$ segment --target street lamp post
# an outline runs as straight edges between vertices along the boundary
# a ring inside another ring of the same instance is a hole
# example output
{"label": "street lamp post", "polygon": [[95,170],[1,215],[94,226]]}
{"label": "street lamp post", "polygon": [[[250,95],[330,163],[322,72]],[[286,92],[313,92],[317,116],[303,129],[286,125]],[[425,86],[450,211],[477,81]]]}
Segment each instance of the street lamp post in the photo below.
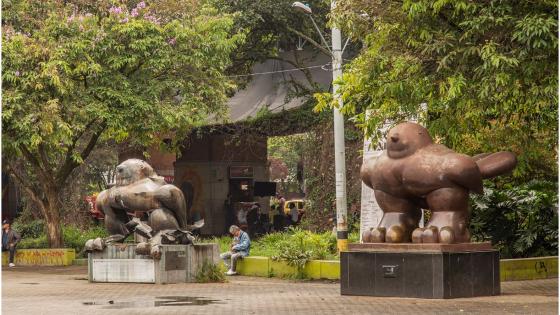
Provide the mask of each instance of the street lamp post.
{"label": "street lamp post", "polygon": [[[339,92],[339,87],[336,83],[338,79],[342,76],[342,56],[343,50],[346,45],[342,49],[341,31],[333,25],[331,34],[332,42],[332,51],[329,47],[325,39],[313,18],[311,8],[307,5],[300,2],[294,2],[291,6],[309,15],[323,43],[330,52],[332,60],[333,88],[333,96],[337,103],[333,110],[334,132],[335,166],[336,201],[337,243],[337,247],[339,251],[345,251],[348,247],[347,206],[346,179],[345,154],[344,125],[344,118],[340,110],[343,104],[342,98]],[[331,1],[331,11],[335,5],[335,1]]]}

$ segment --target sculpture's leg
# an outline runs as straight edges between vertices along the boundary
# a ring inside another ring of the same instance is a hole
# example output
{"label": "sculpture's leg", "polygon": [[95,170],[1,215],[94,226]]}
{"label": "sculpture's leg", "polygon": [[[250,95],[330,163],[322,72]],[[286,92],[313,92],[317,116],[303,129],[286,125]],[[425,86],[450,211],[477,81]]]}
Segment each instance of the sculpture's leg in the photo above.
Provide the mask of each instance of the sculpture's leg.
{"label": "sculpture's leg", "polygon": [[138,244],[136,248],[136,254],[149,255],[155,259],[160,259],[161,255],[161,244],[189,244],[193,241],[189,239],[189,235],[185,235],[185,232],[181,229],[173,211],[165,208],[159,208],[150,212],[148,220],[148,224],[151,228],[153,237],[150,238],[148,242]]}
{"label": "sculpture's leg", "polygon": [[422,242],[451,243],[461,243],[470,241],[470,234],[467,227],[468,217],[468,190],[458,187],[454,188],[442,188],[434,191],[427,195],[426,200],[432,213],[431,217],[427,225],[431,231],[425,230],[422,236]]}
{"label": "sculpture's leg", "polygon": [[388,243],[401,243],[406,242],[410,240],[410,235],[407,234],[411,231],[406,229],[403,225],[404,224],[400,224],[398,225],[392,225],[388,230],[385,237],[385,241]]}
{"label": "sculpture's leg", "polygon": [[422,236],[423,232],[427,229],[423,228],[417,228],[413,231],[412,236],[412,242],[415,243],[422,243]]}
{"label": "sculpture's leg", "polygon": [[380,227],[373,230],[372,229],[371,242],[377,243],[380,243],[385,242],[386,238],[386,230],[384,227]]}
{"label": "sculpture's leg", "polygon": [[161,232],[158,232],[149,242],[149,247],[150,251],[149,253],[152,258],[158,260],[161,258],[161,243],[162,245],[161,238]]}
{"label": "sculpture's leg", "polygon": [[162,230],[176,230],[181,228],[175,216],[173,211],[165,208],[159,208],[161,209],[156,209],[152,211],[149,215],[148,221],[148,225],[152,228],[154,235]]}
{"label": "sculpture's leg", "polygon": [[371,229],[366,229],[362,234],[362,242],[364,243],[368,243],[372,242],[372,231],[373,229],[369,228]]}
{"label": "sculpture's leg", "polygon": [[137,255],[150,255],[150,253],[152,245],[148,242],[141,242],[136,245],[136,249],[135,251]]}
{"label": "sculpture's leg", "polygon": [[84,248],[87,251],[93,251],[95,250],[100,251],[104,249],[105,248],[105,244],[103,240],[99,237],[95,239],[90,239],[86,241]]}
{"label": "sculpture's leg", "polygon": [[186,229],[187,225],[188,217],[185,198],[181,190],[173,185],[164,185],[156,190],[154,194],[158,201],[162,203],[164,207],[168,209],[173,215],[175,217],[179,227],[182,229]]}
{"label": "sculpture's leg", "polygon": [[449,244],[455,243],[455,233],[452,228],[453,227],[447,226],[445,226],[441,228],[439,232],[439,239],[440,243],[444,243]]}
{"label": "sculpture's leg", "polygon": [[149,239],[154,236],[152,235],[153,229],[148,225],[143,222],[138,218],[135,217],[126,224],[126,226],[128,229],[133,231],[139,235],[147,239]]}
{"label": "sculpture's leg", "polygon": [[421,235],[422,244],[423,243],[439,243],[439,232],[437,227],[433,226],[429,226],[428,228],[424,229],[424,230]]}
{"label": "sculpture's leg", "polygon": [[104,239],[104,243],[108,243],[123,242],[126,237],[131,233],[126,226],[126,224],[129,220],[128,216],[125,210],[121,209],[117,209],[110,207],[104,207],[103,210],[105,214],[105,226],[110,234],[110,236]]}
{"label": "sculpture's leg", "polygon": [[370,239],[374,242],[388,242],[395,243],[410,242],[412,231],[416,228],[421,217],[421,210],[416,204],[409,200],[391,195],[379,190],[375,190],[375,196],[378,203],[384,213],[381,221],[378,227],[372,230]]}
{"label": "sculpture's leg", "polygon": [[364,231],[362,238],[363,243],[381,243],[385,242],[386,236],[386,230],[383,226],[378,228],[373,228],[369,230],[371,231]]}

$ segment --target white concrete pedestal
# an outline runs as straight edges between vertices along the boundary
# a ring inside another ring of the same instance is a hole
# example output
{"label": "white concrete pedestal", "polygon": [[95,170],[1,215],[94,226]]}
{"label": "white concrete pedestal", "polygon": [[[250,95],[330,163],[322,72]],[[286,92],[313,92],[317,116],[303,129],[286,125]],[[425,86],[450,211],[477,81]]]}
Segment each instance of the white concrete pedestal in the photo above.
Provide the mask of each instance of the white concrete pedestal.
{"label": "white concrete pedestal", "polygon": [[118,245],[110,245],[102,251],[93,252],[88,254],[88,278],[90,282],[122,282],[168,284],[172,283],[195,282],[197,273],[204,262],[219,263],[219,250],[217,244],[173,245],[163,245],[161,259],[156,261],[149,256],[135,254],[136,244],[120,244]]}

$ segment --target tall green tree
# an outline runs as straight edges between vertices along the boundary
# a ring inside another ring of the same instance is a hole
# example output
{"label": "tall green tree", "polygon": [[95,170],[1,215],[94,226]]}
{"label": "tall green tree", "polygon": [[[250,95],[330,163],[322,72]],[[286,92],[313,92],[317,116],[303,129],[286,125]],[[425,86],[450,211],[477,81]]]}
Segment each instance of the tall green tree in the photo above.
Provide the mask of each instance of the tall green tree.
{"label": "tall green tree", "polygon": [[161,137],[172,133],[179,141],[192,126],[199,124],[208,117],[219,118],[225,111],[226,92],[231,83],[223,73],[230,64],[230,53],[243,39],[243,35],[231,32],[233,17],[193,3],[191,14],[177,16],[159,13],[162,7],[145,2],[124,3],[77,1],[73,2],[20,0],[3,2],[4,11],[2,46],[2,81],[3,87],[2,110],[2,144],[4,165],[39,208],[46,221],[48,241],[51,247],[61,247],[63,243],[60,226],[61,192],[73,170],[83,163],[100,141],[108,140],[143,145],[158,143]]}
{"label": "tall green tree", "polygon": [[[513,176],[522,181],[527,177],[556,178],[557,171],[558,61],[558,2],[548,0],[416,0],[392,1],[340,0],[332,19],[348,34],[363,41],[364,47],[359,56],[348,65],[341,83],[345,114],[352,116],[369,135],[375,135],[384,122],[404,120],[420,111],[420,104],[426,103],[428,110],[428,127],[434,137],[459,151],[470,154],[505,149],[518,153],[519,164]],[[328,94],[320,94],[318,110],[331,106],[333,98]],[[365,113],[367,109],[373,110],[372,116],[366,120]]]}

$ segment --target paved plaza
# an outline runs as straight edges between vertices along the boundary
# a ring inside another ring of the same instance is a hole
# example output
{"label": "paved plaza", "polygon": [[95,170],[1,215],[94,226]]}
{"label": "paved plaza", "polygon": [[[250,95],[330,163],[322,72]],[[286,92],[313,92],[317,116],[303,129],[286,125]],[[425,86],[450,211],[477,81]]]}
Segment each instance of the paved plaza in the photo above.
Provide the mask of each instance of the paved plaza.
{"label": "paved plaza", "polygon": [[340,283],[323,281],[297,281],[250,277],[229,277],[227,283],[215,284],[173,284],[169,285],[88,283],[86,266],[65,267],[19,267],[2,270],[2,314],[81,314],[263,314],[267,315],[280,314],[540,314],[558,314],[558,279],[509,282],[502,282],[502,296],[446,300],[433,300],[402,298],[387,298],[340,296]]}

